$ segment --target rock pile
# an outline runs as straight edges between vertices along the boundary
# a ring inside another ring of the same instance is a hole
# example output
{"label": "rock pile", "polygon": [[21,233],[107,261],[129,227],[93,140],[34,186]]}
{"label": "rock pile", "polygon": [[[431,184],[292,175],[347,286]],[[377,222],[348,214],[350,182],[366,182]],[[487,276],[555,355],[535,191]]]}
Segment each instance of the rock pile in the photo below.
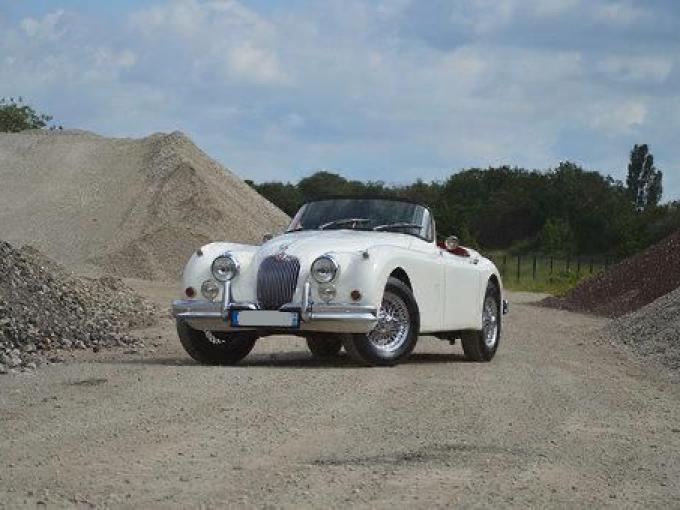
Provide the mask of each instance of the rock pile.
{"label": "rock pile", "polygon": [[543,301],[544,305],[576,311],[592,313],[613,317],[617,317],[632,312],[667,294],[680,286],[680,230],[642,252],[611,267],[604,273],[588,279],[570,291],[562,298],[549,298]]}
{"label": "rock pile", "polygon": [[155,307],[137,295],[116,278],[108,277],[93,279],[75,276],[31,247],[17,249],[8,243],[0,240],[0,373],[23,368],[33,368],[49,359],[49,351],[56,349],[81,349],[134,344],[140,341],[128,333],[129,329],[153,325],[158,314]]}
{"label": "rock pile", "polygon": [[611,321],[607,327],[607,332],[612,341],[627,347],[637,354],[652,359],[673,370],[680,370],[680,287],[636,311]]}

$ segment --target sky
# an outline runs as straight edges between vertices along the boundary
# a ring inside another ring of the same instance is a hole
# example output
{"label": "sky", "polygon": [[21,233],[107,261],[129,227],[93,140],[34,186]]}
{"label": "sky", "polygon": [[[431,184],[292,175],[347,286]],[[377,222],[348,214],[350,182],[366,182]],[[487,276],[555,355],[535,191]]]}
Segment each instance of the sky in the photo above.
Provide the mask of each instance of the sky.
{"label": "sky", "polygon": [[664,172],[664,199],[680,199],[680,2],[673,0],[307,0],[34,0],[0,0],[0,96],[22,96],[39,110],[50,113],[60,125],[118,137],[140,137],[156,132],[184,131],[205,151],[240,176],[260,182],[270,180],[295,181],[318,170],[335,171],[349,178],[399,184],[416,180],[442,180],[461,168],[505,165],[547,169],[566,159],[624,180],[630,150],[635,143],[648,143],[658,168]]}

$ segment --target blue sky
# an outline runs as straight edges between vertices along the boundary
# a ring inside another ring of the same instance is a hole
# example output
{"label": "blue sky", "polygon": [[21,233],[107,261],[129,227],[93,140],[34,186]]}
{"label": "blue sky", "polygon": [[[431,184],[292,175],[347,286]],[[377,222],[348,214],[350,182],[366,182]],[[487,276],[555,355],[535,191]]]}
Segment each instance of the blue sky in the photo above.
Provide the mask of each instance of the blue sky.
{"label": "blue sky", "polygon": [[566,159],[623,179],[629,151],[634,143],[648,143],[664,176],[665,200],[680,198],[680,2],[617,0],[405,0],[383,1],[335,0],[316,1],[232,0],[54,0],[50,1],[0,0],[0,96],[21,95],[66,127],[86,129],[112,136],[142,136],[158,131],[183,130],[207,152],[242,177],[257,180],[296,180],[319,169],[334,170],[348,177],[402,183],[417,179],[443,179],[459,168],[505,164],[546,169]]}

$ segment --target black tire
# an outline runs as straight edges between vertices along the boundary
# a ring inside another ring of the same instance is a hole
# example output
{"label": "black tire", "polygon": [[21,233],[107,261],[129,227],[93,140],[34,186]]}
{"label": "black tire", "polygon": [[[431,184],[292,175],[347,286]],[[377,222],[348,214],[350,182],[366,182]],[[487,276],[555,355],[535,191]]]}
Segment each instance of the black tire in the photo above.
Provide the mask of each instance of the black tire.
{"label": "black tire", "polygon": [[385,293],[383,299],[383,305],[387,295],[394,296],[403,302],[408,313],[409,324],[405,340],[394,349],[388,352],[377,347],[369,338],[369,334],[349,334],[343,335],[343,345],[349,356],[357,363],[364,366],[391,366],[397,364],[411,353],[416,346],[419,330],[419,313],[417,304],[411,290],[398,279],[390,277],[385,288]]}
{"label": "black tire", "polygon": [[192,358],[200,363],[210,365],[232,365],[237,363],[247,356],[253,348],[258,338],[256,334],[249,332],[215,332],[211,333],[213,340],[205,332],[191,328],[185,321],[177,320],[177,330],[180,341],[185,350]]}
{"label": "black tire", "polygon": [[489,362],[494,356],[497,351],[501,339],[502,323],[502,316],[499,290],[495,283],[489,281],[482,306],[482,314],[488,300],[493,300],[495,309],[496,324],[497,326],[495,343],[490,347],[485,340],[485,331],[463,331],[461,337],[461,342],[465,356],[468,360],[478,362]]}
{"label": "black tire", "polygon": [[323,360],[337,358],[342,347],[342,340],[340,336],[331,334],[319,334],[306,337],[307,346],[314,357]]}

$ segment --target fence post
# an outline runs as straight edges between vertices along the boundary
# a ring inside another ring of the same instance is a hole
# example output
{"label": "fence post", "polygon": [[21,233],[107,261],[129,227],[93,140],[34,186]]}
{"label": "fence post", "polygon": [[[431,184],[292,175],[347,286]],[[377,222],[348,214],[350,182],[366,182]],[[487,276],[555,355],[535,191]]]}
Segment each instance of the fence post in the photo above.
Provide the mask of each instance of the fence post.
{"label": "fence post", "polygon": [[518,283],[520,280],[520,273],[521,259],[521,255],[518,255],[517,258],[517,278],[516,278]]}
{"label": "fence post", "polygon": [[581,267],[581,261],[580,257],[577,257],[577,275],[580,275]]}
{"label": "fence post", "polygon": [[537,257],[535,254],[533,257],[533,261],[532,276],[533,280],[536,280],[537,261]]}
{"label": "fence post", "polygon": [[503,256],[502,269],[502,273],[505,277],[506,273],[507,259],[507,255],[504,254]]}
{"label": "fence post", "polygon": [[566,272],[569,273],[570,273],[570,255],[567,255],[566,264]]}
{"label": "fence post", "polygon": [[554,274],[553,273],[553,270],[554,258],[551,254],[550,261],[550,275]]}
{"label": "fence post", "polygon": [[607,269],[609,264],[609,260],[607,256],[605,256],[604,262],[604,266],[605,272]]}
{"label": "fence post", "polygon": [[590,264],[589,271],[591,275],[593,274],[594,264],[592,257],[590,260]]}

